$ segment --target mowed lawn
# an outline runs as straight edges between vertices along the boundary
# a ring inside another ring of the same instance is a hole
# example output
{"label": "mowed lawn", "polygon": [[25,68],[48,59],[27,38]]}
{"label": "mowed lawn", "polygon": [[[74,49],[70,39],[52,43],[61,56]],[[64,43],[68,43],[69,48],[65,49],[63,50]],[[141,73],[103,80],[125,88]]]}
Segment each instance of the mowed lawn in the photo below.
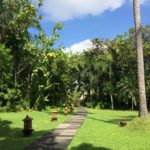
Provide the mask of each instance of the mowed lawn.
{"label": "mowed lawn", "polygon": [[[0,150],[23,150],[25,147],[38,138],[39,138],[45,133],[59,125],[61,123],[68,119],[71,116],[64,116],[62,112],[62,114],[58,114],[58,121],[56,122],[51,122],[51,117],[50,112],[39,112],[33,111],[35,112],[26,112],[8,113],[0,113]],[[22,120],[26,117],[24,116],[28,115],[33,118],[33,127],[34,131],[31,137],[23,137],[22,128],[23,130],[23,122]]]}
{"label": "mowed lawn", "polygon": [[[71,143],[68,147],[68,150],[150,150],[150,122],[149,122],[148,126],[147,130],[144,126],[144,128],[139,127],[139,129],[137,129],[138,122],[135,120],[139,120],[135,117],[139,114],[137,112],[129,111],[120,111],[102,110],[98,110],[88,109],[89,114],[88,114],[87,118],[80,129],[79,128],[78,132]],[[129,125],[125,127],[120,127],[118,122],[122,119],[124,119],[128,120]],[[135,124],[132,122],[136,122]],[[140,125],[141,121],[139,121]]]}

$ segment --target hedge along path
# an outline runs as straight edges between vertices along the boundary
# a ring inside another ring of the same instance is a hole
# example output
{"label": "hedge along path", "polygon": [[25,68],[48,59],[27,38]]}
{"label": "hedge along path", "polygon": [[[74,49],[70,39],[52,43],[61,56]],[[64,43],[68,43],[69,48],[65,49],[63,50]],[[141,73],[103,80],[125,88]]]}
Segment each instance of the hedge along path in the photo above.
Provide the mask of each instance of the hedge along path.
{"label": "hedge along path", "polygon": [[46,134],[41,138],[30,145],[26,148],[23,150],[66,150],[68,145],[69,145],[71,141],[75,135],[78,129],[80,128],[86,117],[87,113],[84,107],[79,107],[76,114],[69,119],[70,120],[66,121],[62,124],[61,124],[50,132]]}

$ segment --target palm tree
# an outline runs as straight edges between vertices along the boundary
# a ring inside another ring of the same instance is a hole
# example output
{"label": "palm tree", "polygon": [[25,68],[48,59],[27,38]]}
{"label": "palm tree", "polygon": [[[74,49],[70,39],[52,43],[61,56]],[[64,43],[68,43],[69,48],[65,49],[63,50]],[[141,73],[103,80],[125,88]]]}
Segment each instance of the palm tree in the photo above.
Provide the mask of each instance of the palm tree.
{"label": "palm tree", "polygon": [[116,92],[118,99],[124,101],[126,104],[131,103],[131,108],[133,111],[135,105],[136,107],[137,105],[137,100],[136,102],[137,96],[137,88],[136,90],[135,86],[133,82],[133,79],[127,78],[129,77],[125,77],[121,79],[117,84],[117,92]]}
{"label": "palm tree", "polygon": [[137,68],[138,80],[138,84],[139,92],[138,90],[139,96],[139,116],[143,118],[147,117],[148,115],[147,105],[146,98],[145,85],[144,68],[143,52],[142,37],[141,24],[140,9],[140,5],[139,0],[133,0],[134,15],[135,27],[136,44],[137,54]]}

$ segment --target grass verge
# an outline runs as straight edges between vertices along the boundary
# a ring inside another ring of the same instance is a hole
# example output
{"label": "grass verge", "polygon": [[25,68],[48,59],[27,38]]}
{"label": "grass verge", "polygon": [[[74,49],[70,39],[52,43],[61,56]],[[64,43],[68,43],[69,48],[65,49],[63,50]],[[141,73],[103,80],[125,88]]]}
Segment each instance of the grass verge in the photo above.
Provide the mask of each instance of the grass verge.
{"label": "grass verge", "polygon": [[[146,150],[150,149],[150,118],[144,121],[136,117],[138,114],[137,112],[129,111],[118,111],[104,110],[100,110],[88,109],[88,114],[87,118],[80,129],[78,131],[76,135],[70,145],[69,145],[67,150]],[[128,125],[125,127],[120,127],[119,122],[124,119],[128,121]]]}
{"label": "grass verge", "polygon": [[[32,112],[26,112],[8,113],[0,113],[0,150],[21,150],[31,143],[39,138],[44,134],[57,126],[66,120],[70,118],[70,115],[66,116],[63,115],[63,113],[58,114],[58,121],[56,122],[51,122],[51,119],[50,112],[38,112],[34,111]],[[28,115],[34,120],[32,122],[34,131],[31,137],[23,137],[22,128],[23,130],[23,120],[27,114]]]}

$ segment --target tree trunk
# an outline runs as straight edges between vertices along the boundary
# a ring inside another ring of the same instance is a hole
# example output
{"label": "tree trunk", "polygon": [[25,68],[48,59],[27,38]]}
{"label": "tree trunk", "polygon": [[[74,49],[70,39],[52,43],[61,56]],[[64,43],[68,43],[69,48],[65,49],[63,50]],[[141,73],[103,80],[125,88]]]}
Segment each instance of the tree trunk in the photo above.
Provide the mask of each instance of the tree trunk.
{"label": "tree trunk", "polygon": [[17,57],[16,50],[13,50],[13,65],[14,73],[13,71],[14,77],[14,85],[16,88],[17,82]]}
{"label": "tree trunk", "polygon": [[93,104],[92,95],[92,89],[90,87],[90,92],[89,90],[90,96],[91,108],[93,108]]}
{"label": "tree trunk", "polygon": [[114,95],[110,94],[111,103],[111,107],[112,111],[114,108],[114,103],[113,96]]}
{"label": "tree trunk", "polygon": [[131,109],[133,112],[134,108],[134,102],[135,101],[131,100]]}
{"label": "tree trunk", "polygon": [[139,96],[139,111],[140,117],[144,118],[148,116],[147,104],[146,99],[145,85],[144,68],[143,52],[142,37],[141,24],[140,9],[140,5],[139,0],[133,0],[134,13],[135,27],[136,44],[137,56],[137,66],[138,82],[138,86],[139,92],[138,90]]}

